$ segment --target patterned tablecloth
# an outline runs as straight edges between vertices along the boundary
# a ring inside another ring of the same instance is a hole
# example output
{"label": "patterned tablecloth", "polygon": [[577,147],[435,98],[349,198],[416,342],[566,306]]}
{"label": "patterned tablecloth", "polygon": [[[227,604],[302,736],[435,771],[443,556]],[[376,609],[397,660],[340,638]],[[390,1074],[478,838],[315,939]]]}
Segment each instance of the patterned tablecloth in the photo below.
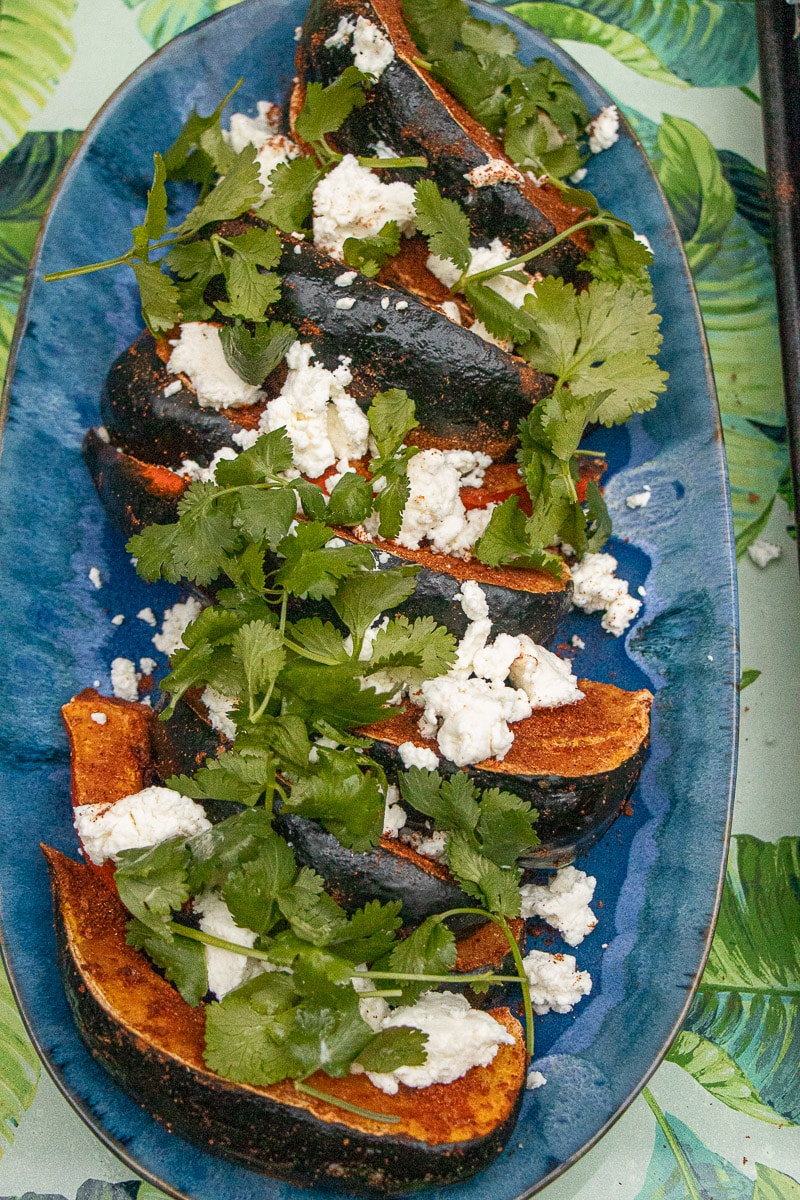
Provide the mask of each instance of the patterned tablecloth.
{"label": "patterned tablecloth", "polygon": [[[756,64],[754,12],[751,0],[540,0],[506,7],[561,43],[615,96],[652,159],[675,215],[696,284],[711,349],[724,424],[736,526],[743,554],[739,567],[743,662],[742,737],[728,883],[709,965],[683,1031],[648,1087],[600,1144],[541,1195],[554,1200],[800,1200],[800,761],[797,715],[800,708],[800,605],[795,544],[789,527],[787,453]],[[0,0],[0,379],[3,372],[28,260],[53,187],[82,130],[108,95],[156,46],[237,0]],[[85,1127],[37,1064],[4,978],[0,978],[0,1188],[3,1197],[76,1197],[80,1200],[151,1200],[161,1194],[136,1179]],[[782,551],[765,567],[758,566],[745,549],[757,537]]]}

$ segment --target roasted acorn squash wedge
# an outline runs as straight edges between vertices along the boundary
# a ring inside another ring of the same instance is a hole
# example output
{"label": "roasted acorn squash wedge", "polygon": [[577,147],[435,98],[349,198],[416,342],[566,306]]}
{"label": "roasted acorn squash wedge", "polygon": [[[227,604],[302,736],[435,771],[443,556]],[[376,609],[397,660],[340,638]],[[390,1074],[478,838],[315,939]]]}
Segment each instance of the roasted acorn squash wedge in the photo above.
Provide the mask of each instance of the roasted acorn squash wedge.
{"label": "roasted acorn squash wedge", "polygon": [[[404,25],[400,0],[311,0],[296,57],[298,78],[289,108],[292,125],[303,104],[306,84],[314,81],[328,86],[353,60],[349,45],[325,45],[337,30],[340,19],[364,17],[378,27],[391,42],[396,55],[369,90],[365,106],[354,110],[330,142],[337,150],[364,156],[375,152],[371,147],[380,139],[402,156],[423,155],[430,163],[425,175],[435,180],[444,195],[460,202],[468,213],[475,241],[488,244],[499,232],[517,255],[540,245],[589,214],[565,202],[558,189],[547,181],[540,187],[511,163],[500,144],[420,65],[421,56]],[[592,245],[584,232],[578,232],[536,260],[536,270],[573,280],[579,263]],[[477,187],[467,178],[471,172],[494,162],[504,165],[503,179]],[[393,177],[414,179],[420,172],[393,172]]]}
{"label": "roasted acorn squash wedge", "polygon": [[521,1027],[508,1009],[492,1009],[492,1015],[515,1036],[514,1045],[502,1045],[489,1068],[475,1067],[455,1083],[416,1090],[402,1086],[395,1097],[379,1092],[363,1074],[335,1079],[318,1072],[308,1083],[357,1106],[400,1118],[396,1125],[369,1120],[300,1092],[288,1081],[266,1088],[232,1083],[208,1070],[203,1060],[204,1010],[190,1007],[137,950],[125,944],[126,913],[119,900],[90,869],[45,846],[53,890],[59,965],[69,1002],[85,1043],[118,1084],[167,1129],[214,1153],[292,1183],[366,1195],[388,1195],[465,1180],[495,1160],[512,1131],[523,1093],[527,1058]]}
{"label": "roasted acorn squash wedge", "polygon": [[[428,615],[460,637],[466,631],[467,619],[460,605],[454,599],[464,580],[475,580],[483,587],[496,632],[526,633],[539,644],[549,644],[567,610],[572,587],[566,562],[560,580],[541,570],[488,567],[474,559],[468,561],[434,553],[427,549],[411,550],[389,541],[374,546],[378,566],[386,569],[408,563],[420,565],[416,590],[401,608],[411,619]],[[112,522],[128,537],[150,523],[170,523],[176,519],[178,501],[188,482],[167,468],[141,461],[104,440],[94,429],[84,439],[83,454],[101,500]],[[349,542],[359,540],[352,529],[336,529],[336,534]],[[479,489],[465,489],[465,497],[476,500],[468,494]]]}

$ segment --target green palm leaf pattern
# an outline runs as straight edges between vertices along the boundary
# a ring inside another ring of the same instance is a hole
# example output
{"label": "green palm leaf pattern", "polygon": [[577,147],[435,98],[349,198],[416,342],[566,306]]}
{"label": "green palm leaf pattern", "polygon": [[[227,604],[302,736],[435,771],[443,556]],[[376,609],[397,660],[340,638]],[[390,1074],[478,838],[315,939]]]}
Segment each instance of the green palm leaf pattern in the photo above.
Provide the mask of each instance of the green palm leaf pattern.
{"label": "green palm leaf pattern", "polygon": [[735,152],[727,150],[716,150],[724,176],[733,189],[736,199],[736,209],[749,223],[757,234],[771,247],[772,241],[772,233],[766,173]]}
{"label": "green palm leaf pattern", "polygon": [[606,24],[629,32],[646,45],[668,70],[689,83],[704,87],[725,86],[746,86],[755,74],[757,63],[753,0],[560,0],[565,6],[594,16]]}
{"label": "green palm leaf pattern", "polygon": [[547,36],[590,43],[600,46],[611,54],[620,62],[645,77],[676,86],[687,87],[687,83],[667,69],[657,55],[635,34],[608,23],[589,12],[572,8],[562,3],[554,2],[514,3],[505,10],[523,20]]}
{"label": "green palm leaf pattern", "polygon": [[15,1004],[5,972],[0,964],[0,1157],[4,1149],[13,1141],[15,1131],[24,1112],[32,1102],[36,1091],[40,1069],[39,1060],[28,1038]]}
{"label": "green palm leaf pattern", "polygon": [[24,133],[31,117],[43,104],[60,75],[71,62],[74,47],[70,23],[74,13],[76,0],[4,0],[0,6],[0,154],[4,154]]}
{"label": "green palm leaf pattern", "polygon": [[640,114],[626,109],[626,113],[650,154],[678,224],[693,276],[708,338],[725,433],[735,529],[740,532],[762,513],[776,492],[787,465],[787,448],[762,432],[762,425],[780,432],[785,422],[775,290],[769,249],[752,224],[753,198],[749,191],[745,211],[740,211],[738,196],[727,179],[720,157],[703,132],[689,121],[667,115],[659,127]]}
{"label": "green palm leaf pattern", "polygon": [[17,312],[23,289],[24,279],[19,276],[5,282],[0,281],[0,387],[4,378]]}
{"label": "green palm leaf pattern", "polygon": [[727,1052],[709,1040],[685,1029],[677,1036],[666,1059],[680,1066],[713,1096],[732,1109],[771,1124],[782,1125],[786,1123],[785,1118],[763,1103],[752,1084]]}
{"label": "green palm leaf pattern", "polygon": [[143,37],[155,48],[160,47],[177,35],[204,19],[236,4],[240,0],[123,0],[127,7],[133,10],[139,10],[138,25]]}
{"label": "green palm leaf pattern", "polygon": [[80,137],[79,132],[67,130],[55,133],[38,132],[26,134],[0,163],[0,283],[25,272],[34,247],[39,225],[45,213],[52,193],[64,167]]}
{"label": "green palm leaf pattern", "polygon": [[694,1132],[676,1117],[661,1110],[649,1089],[645,1089],[645,1098],[655,1117],[657,1125],[654,1147],[644,1183],[635,1200],[800,1200],[800,1185],[789,1176],[763,1164],[756,1164],[757,1178],[753,1180],[703,1143]]}
{"label": "green palm leaf pattern", "polygon": [[791,1123],[800,1122],[800,876],[800,840],[786,837],[772,844],[748,835],[733,838],[719,920],[707,967],[684,1027],[724,1049],[752,1082],[761,1100]]}

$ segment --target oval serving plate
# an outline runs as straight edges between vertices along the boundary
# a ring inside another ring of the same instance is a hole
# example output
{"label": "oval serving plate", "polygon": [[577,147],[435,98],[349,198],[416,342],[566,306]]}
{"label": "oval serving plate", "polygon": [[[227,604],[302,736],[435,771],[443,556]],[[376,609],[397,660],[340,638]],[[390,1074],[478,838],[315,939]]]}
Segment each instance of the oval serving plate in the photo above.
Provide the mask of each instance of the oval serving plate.
{"label": "oval serving plate", "polygon": [[[39,841],[76,855],[70,816],[68,755],[58,711],[64,700],[94,680],[108,692],[111,658],[152,654],[152,629],[134,616],[148,604],[159,613],[178,597],[175,588],[138,581],[120,540],[105,518],[80,457],[82,433],[98,420],[98,396],[108,366],[142,327],[133,279],[125,269],[44,285],[42,273],[123,253],[143,210],[154,150],[168,146],[192,107],[209,113],[240,75],[245,79],[234,108],[254,112],[256,99],[282,100],[292,74],[293,34],[306,6],[302,0],[246,0],[177,38],[139,68],[111,99],[87,131],[56,195],[41,236],[16,334],[7,386],[8,416],[1,470],[0,590],[3,616],[0,704],[5,715],[0,740],[0,910],[6,959],[17,999],[45,1065],[82,1118],[130,1167],[172,1195],[196,1200],[318,1198],[334,1195],[325,1190],[300,1191],[196,1149],[159,1126],[119,1088],[84,1048],[58,977],[49,888]],[[536,1063],[548,1084],[527,1096],[509,1151],[473,1181],[441,1191],[451,1200],[516,1200],[544,1186],[597,1140],[633,1099],[658,1064],[679,1028],[708,952],[724,871],[734,779],[738,671],[734,558],[724,457],[712,376],[693,289],[674,224],[642,149],[624,124],[619,144],[592,161],[587,182],[602,202],[648,236],[655,250],[654,285],[665,336],[661,363],[672,375],[655,411],[592,439],[610,458],[607,496],[616,527],[612,548],[624,577],[646,592],[641,618],[624,640],[603,633],[598,618],[573,613],[558,635],[564,643],[576,632],[587,644],[576,656],[576,671],[629,688],[648,686],[656,693],[651,751],[632,803],[605,839],[579,866],[597,877],[598,929],[577,949],[578,965],[591,971],[594,990],[571,1014],[536,1019]],[[480,5],[481,16],[513,25],[527,60],[546,53],[578,88],[593,112],[611,101],[561,49],[506,14]],[[647,483],[653,491],[648,508],[628,510],[624,499]],[[97,565],[105,584],[96,591],[87,578]]]}

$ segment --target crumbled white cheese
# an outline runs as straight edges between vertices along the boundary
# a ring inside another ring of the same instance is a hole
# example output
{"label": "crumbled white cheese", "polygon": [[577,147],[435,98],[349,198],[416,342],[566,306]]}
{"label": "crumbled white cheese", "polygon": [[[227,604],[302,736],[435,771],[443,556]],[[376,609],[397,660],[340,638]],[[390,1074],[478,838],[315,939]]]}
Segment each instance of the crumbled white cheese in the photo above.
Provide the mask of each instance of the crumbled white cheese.
{"label": "crumbled white cheese", "polygon": [[651,498],[651,489],[649,485],[645,485],[641,491],[630,495],[626,498],[626,506],[632,510],[647,507]]}
{"label": "crumbled white cheese", "polygon": [[[424,1088],[436,1083],[450,1083],[460,1078],[475,1066],[487,1067],[494,1059],[501,1044],[514,1045],[514,1036],[486,1012],[472,1008],[464,996],[447,991],[425,993],[415,1005],[398,1007],[383,1020],[382,1029],[409,1026],[427,1033],[426,1062],[420,1066],[402,1066],[388,1073],[367,1072],[370,1081],[386,1094],[396,1094],[400,1082],[412,1088]],[[364,1070],[356,1064],[350,1069],[356,1074]]]}
{"label": "crumbled white cheese", "polygon": [[286,355],[287,377],[279,395],[267,405],[260,421],[260,433],[270,432],[283,427],[292,441],[294,466],[310,478],[317,478],[339,459],[359,459],[368,451],[369,421],[354,399],[345,390],[353,377],[344,362],[332,372],[319,365],[310,363],[314,353],[312,346],[295,341]]}
{"label": "crumbled white cheese", "polygon": [[398,753],[403,765],[406,770],[412,767],[416,767],[433,771],[437,769],[439,762],[437,755],[430,748],[417,746],[408,740],[399,746]]}
{"label": "crumbled white cheese", "polygon": [[646,597],[647,593],[646,589],[640,584],[637,588],[637,594],[642,597]]}
{"label": "crumbled white cheese", "polygon": [[587,174],[587,167],[580,167],[568,177],[570,182],[577,185],[581,183],[585,178]]}
{"label": "crumbled white cheese", "polygon": [[123,657],[117,657],[112,660],[110,671],[111,677],[112,692],[115,698],[131,701],[135,701],[139,699],[138,686],[140,676],[137,672],[133,661]]}
{"label": "crumbled white cheese", "polygon": [[222,461],[231,461],[237,457],[237,451],[231,447],[225,446],[216,451],[207,467],[203,467],[193,459],[183,459],[180,467],[175,469],[175,473],[184,478],[199,482],[214,482],[218,464]]}
{"label": "crumbled white cheese", "polygon": [[564,940],[569,946],[577,946],[597,926],[597,920],[590,906],[596,886],[596,878],[572,866],[568,866],[555,873],[546,886],[527,884],[520,886],[521,914],[524,918],[539,917],[561,933]]}
{"label": "crumbled white cheese", "polygon": [[103,726],[107,723],[107,715],[104,713],[99,711],[90,713],[90,719],[98,725]]}
{"label": "crumbled white cheese", "polygon": [[769,542],[763,539],[756,539],[748,548],[748,556],[755,564],[761,568],[765,568],[770,562],[780,557],[782,553],[782,548],[778,545]]}
{"label": "crumbled white cheese", "polygon": [[169,342],[173,349],[167,364],[167,370],[173,374],[183,373],[188,377],[195,391],[200,407],[220,410],[252,404],[264,398],[258,387],[247,383],[229,366],[225,357],[218,329],[214,326],[201,322],[190,322],[182,325],[179,338]]}
{"label": "crumbled white cheese", "polygon": [[592,981],[588,971],[578,971],[575,956],[531,950],[522,961],[530,985],[531,1000],[534,1013],[542,1015],[550,1011],[568,1014],[580,999],[591,991]]}
{"label": "crumbled white cheese", "polygon": [[334,279],[335,286],[340,287],[348,287],[357,278],[357,272],[353,270],[349,270],[341,273]]}
{"label": "crumbled white cheese", "polygon": [[138,611],[136,615],[136,618],[153,627],[157,626],[157,620],[151,607],[148,606]]}
{"label": "crumbled white cheese", "polygon": [[619,139],[619,114],[616,105],[611,105],[603,108],[587,127],[586,131],[589,135],[589,148],[592,153],[596,154],[613,146]]}
{"label": "crumbled white cheese", "polygon": [[114,803],[87,804],[76,806],[74,810],[75,827],[86,854],[95,865],[101,865],[107,858],[116,858],[122,850],[154,846],[177,836],[188,838],[211,827],[201,805],[169,788],[154,786],[122,798]]}
{"label": "crumbled white cheese", "polygon": [[488,618],[489,614],[488,603],[483,589],[476,581],[466,580],[462,583],[460,591],[455,594],[454,599],[459,601],[463,611],[471,623],[481,618]]}
{"label": "crumbled white cheese", "polygon": [[96,432],[101,441],[106,444],[110,444],[111,439],[108,431],[104,424],[96,427]]}
{"label": "crumbled white cheese", "polygon": [[336,300],[336,308],[341,310],[348,311],[352,309],[356,302],[356,297],[346,296]]}
{"label": "crumbled white cheese", "polygon": [[416,830],[412,830],[406,827],[400,833],[400,840],[421,855],[436,862],[446,863],[446,845],[449,834],[445,831],[435,831],[428,836]]}
{"label": "crumbled white cheese", "polygon": [[299,42],[301,40],[303,31],[302,24],[295,27],[293,38],[295,42]]}
{"label": "crumbled white cheese", "polygon": [[379,139],[372,143],[369,148],[373,151],[376,157],[380,158],[389,159],[401,157],[396,150],[382,139]]}
{"label": "crumbled white cheese", "polygon": [[[570,644],[575,648],[581,650],[587,648],[585,643],[577,634],[573,634],[570,640]],[[644,594],[640,588],[640,594]]]}
{"label": "crumbled white cheese", "polygon": [[[199,927],[203,932],[250,949],[254,946],[257,934],[249,929],[237,926],[224,900],[214,892],[206,892],[193,900],[194,911],[200,915]],[[217,947],[204,945],[209,990],[220,1000],[230,991],[239,986],[254,974],[252,967],[254,961],[243,955]]]}
{"label": "crumbled white cheese", "polygon": [[353,35],[351,50],[356,68],[375,79],[379,78],[395,57],[394,47],[383,31],[363,16],[359,15]]}
{"label": "crumbled white cheese", "polygon": [[466,173],[464,177],[473,187],[480,188],[503,182],[509,182],[520,186],[525,181],[522,173],[512,164],[503,159],[489,158],[486,163],[481,164]]}
{"label": "crumbled white cheese", "polygon": [[94,588],[98,590],[102,588],[102,582],[99,569],[95,565],[89,569],[88,577]]}
{"label": "crumbled white cheese", "polygon": [[[496,237],[488,246],[472,247],[468,271],[472,274],[506,263],[513,257],[510,248]],[[531,276],[530,281],[523,284],[514,279],[501,275],[485,280],[486,286],[497,292],[517,308],[522,307],[526,296],[535,293],[536,280]],[[431,254],[426,261],[427,268],[448,288],[452,287],[462,275],[461,269],[450,260]]]}
{"label": "crumbled white cheese", "polygon": [[511,683],[525,692],[534,708],[549,708],[574,704],[584,697],[577,684],[577,678],[572,672],[570,663],[544,648],[535,644],[527,635],[520,635],[517,641],[520,648],[520,654],[511,665],[509,675]]}
{"label": "crumbled white cheese", "polygon": [[168,384],[163,390],[163,394],[164,398],[169,398],[179,393],[182,389],[183,385],[180,379],[177,379]]}
{"label": "crumbled white cheese", "polygon": [[164,611],[161,631],[151,639],[157,650],[169,656],[177,649],[185,648],[182,639],[182,635],[187,626],[199,615],[202,607],[199,601],[190,596],[186,601],[179,602]]}
{"label": "crumbled white cheese", "polygon": [[385,311],[389,309],[390,303],[390,299],[387,295],[381,298],[381,308]]}
{"label": "crumbled white cheese", "polygon": [[397,785],[388,785],[385,800],[384,819],[382,831],[382,836],[386,837],[395,838],[401,829],[406,825],[407,817],[406,811],[400,803],[400,794]]}
{"label": "crumbled white cheese", "polygon": [[232,439],[241,450],[246,450],[251,448],[257,441],[261,431],[257,429],[250,429],[242,428],[232,433]]}
{"label": "crumbled white cheese", "polygon": [[[379,1032],[390,1010],[386,1000],[380,996],[374,996],[367,998],[359,998],[359,1012],[361,1017],[375,1032]],[[353,989],[358,993],[375,990],[375,983],[368,978],[353,976],[351,982]],[[355,971],[367,971],[369,966],[365,963],[356,964]]]}
{"label": "crumbled white cheese", "polygon": [[449,300],[445,300],[440,305],[442,312],[452,321],[456,324],[462,325],[460,309],[458,305],[455,301]]}
{"label": "crumbled white cheese", "polygon": [[444,676],[422,682],[420,692],[424,708],[420,731],[432,731],[441,720],[436,736],[439,747],[444,756],[460,767],[491,758],[503,760],[515,739],[508,725],[531,715],[531,705],[523,691],[506,687],[501,683],[474,678],[464,679]]}
{"label": "crumbled white cheese", "polygon": [[156,660],[151,657],[144,657],[140,659],[139,668],[143,676],[152,675],[158,665]]}
{"label": "crumbled white cheese", "polygon": [[608,553],[587,553],[582,560],[571,568],[573,587],[572,604],[588,613],[603,611],[602,627],[615,636],[619,636],[626,630],[641,609],[641,601],[630,596],[628,582],[617,578],[614,573],[618,564],[616,559]]}
{"label": "crumbled white cheese", "polygon": [[545,1076],[539,1071],[534,1069],[529,1069],[526,1079],[526,1090],[535,1090],[546,1084],[547,1080]]}
{"label": "crumbled white cheese", "polygon": [[313,228],[315,245],[336,259],[343,259],[343,245],[348,237],[362,238],[376,234],[390,220],[396,221],[402,233],[408,236],[415,231],[414,206],[415,194],[412,186],[401,181],[384,183],[369,169],[360,165],[353,155],[348,154],[315,187],[313,197]]}
{"label": "crumbled white cheese", "polygon": [[124,623],[125,619],[124,614],[118,614],[111,618],[111,623],[116,626],[120,626]]}
{"label": "crumbled white cheese", "polygon": [[279,106],[269,101],[258,101],[257,106],[258,116],[254,118],[242,113],[232,113],[229,124],[229,130],[223,131],[223,138],[235,153],[240,153],[249,143],[260,147],[268,137],[279,132],[281,123],[281,111]]}
{"label": "crumbled white cheese", "polygon": [[491,461],[488,456],[467,451],[445,451],[429,449],[416,454],[408,463],[409,494],[397,540],[400,545],[417,550],[424,539],[429,541],[434,552],[466,557],[488,525],[494,505],[481,509],[466,510],[460,496],[461,486],[480,486],[485,468]]}
{"label": "crumbled white cheese", "polygon": [[236,726],[227,714],[231,712],[235,706],[235,699],[225,696],[210,686],[207,686],[200,697],[208,712],[211,726],[214,731],[219,732],[232,741],[236,738]]}
{"label": "crumbled white cheese", "polygon": [[395,311],[404,311],[409,307],[408,302],[404,300],[400,300],[395,303]]}
{"label": "crumbled white cheese", "polygon": [[348,45],[356,27],[355,22],[349,17],[345,16],[341,16],[338,23],[337,28],[334,33],[325,40],[324,47],[333,49],[342,48]]}

